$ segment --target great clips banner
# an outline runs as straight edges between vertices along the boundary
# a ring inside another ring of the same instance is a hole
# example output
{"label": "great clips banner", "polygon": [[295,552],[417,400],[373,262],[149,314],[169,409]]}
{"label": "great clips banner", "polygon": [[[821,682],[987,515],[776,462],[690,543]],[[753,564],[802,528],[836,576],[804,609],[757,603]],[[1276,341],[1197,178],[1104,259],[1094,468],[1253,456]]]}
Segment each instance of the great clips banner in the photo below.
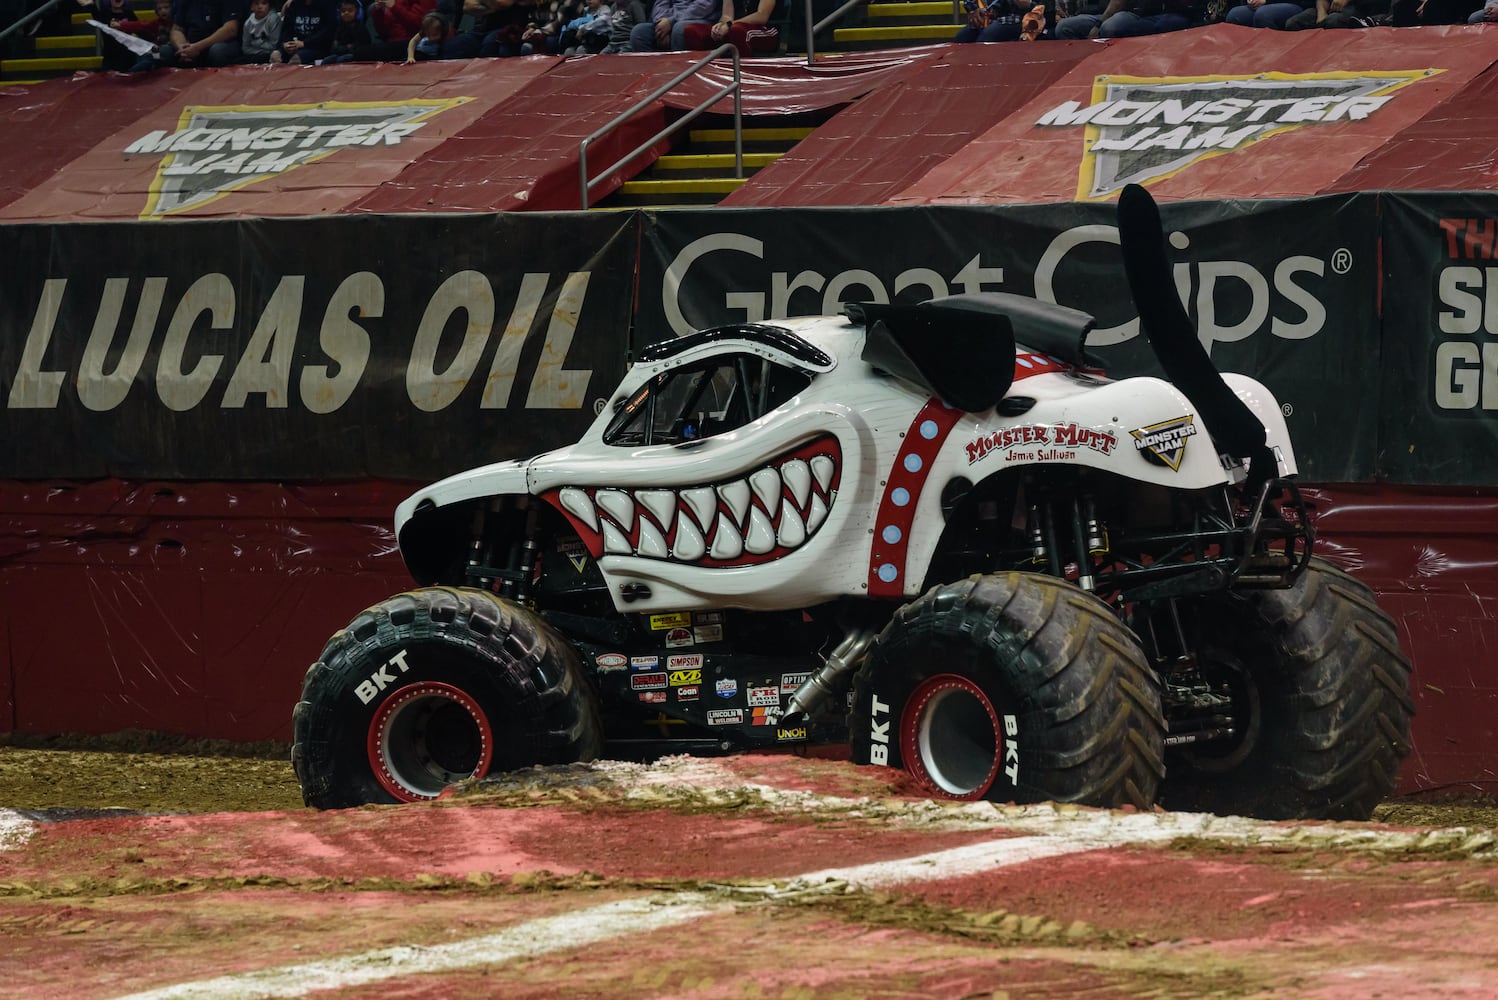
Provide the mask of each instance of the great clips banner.
{"label": "great clips banner", "polygon": [[[646,227],[637,333],[645,341],[716,323],[838,311],[841,301],[914,301],[949,294],[1004,290],[1088,311],[1100,321],[1089,342],[1115,375],[1154,373],[1159,370],[1143,338],[1124,277],[1113,206],[1069,203],[1051,206],[693,213],[661,213]],[[1175,286],[1218,368],[1252,374],[1267,383],[1283,405],[1308,479],[1353,482],[1373,476],[1377,447],[1379,348],[1377,223],[1373,199],[1348,195],[1283,202],[1166,203],[1161,208],[1174,265]]]}

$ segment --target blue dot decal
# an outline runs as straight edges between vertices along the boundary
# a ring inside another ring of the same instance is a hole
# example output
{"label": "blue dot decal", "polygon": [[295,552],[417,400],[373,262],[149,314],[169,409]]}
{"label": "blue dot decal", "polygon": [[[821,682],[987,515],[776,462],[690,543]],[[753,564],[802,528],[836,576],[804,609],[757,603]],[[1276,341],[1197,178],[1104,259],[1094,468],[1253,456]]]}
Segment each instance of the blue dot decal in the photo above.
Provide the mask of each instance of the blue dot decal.
{"label": "blue dot decal", "polygon": [[906,470],[912,473],[919,472],[923,466],[923,462],[919,455],[914,454],[910,454],[905,457],[903,464]]}
{"label": "blue dot decal", "polygon": [[891,492],[891,500],[894,505],[900,507],[906,506],[910,500],[910,493],[904,488],[897,488]]}
{"label": "blue dot decal", "polygon": [[902,533],[897,526],[891,525],[884,528],[882,533],[882,537],[885,542],[889,544],[895,544],[899,543],[902,537]]}
{"label": "blue dot decal", "polygon": [[922,437],[928,440],[934,439],[938,433],[938,426],[935,421],[928,419],[921,423],[919,431]]}
{"label": "blue dot decal", "polygon": [[887,563],[880,566],[878,570],[878,576],[880,580],[886,583],[894,582],[898,575],[898,569],[892,564]]}

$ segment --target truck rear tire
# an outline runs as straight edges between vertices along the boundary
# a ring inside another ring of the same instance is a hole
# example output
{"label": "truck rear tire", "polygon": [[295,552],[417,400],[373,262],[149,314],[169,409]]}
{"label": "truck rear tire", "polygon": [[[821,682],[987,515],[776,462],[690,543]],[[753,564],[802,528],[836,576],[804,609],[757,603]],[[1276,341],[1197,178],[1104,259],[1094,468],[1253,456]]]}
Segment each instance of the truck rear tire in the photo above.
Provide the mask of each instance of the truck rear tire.
{"label": "truck rear tire", "polygon": [[1394,787],[1398,770],[1410,747],[1410,723],[1416,707],[1410,694],[1411,664],[1400,648],[1395,623],[1379,608],[1370,589],[1331,564],[1315,558],[1293,587],[1285,590],[1238,591],[1204,598],[1183,608],[1205,640],[1198,653],[1203,676],[1233,692],[1241,728],[1237,742],[1214,753],[1210,745],[1173,756],[1161,803],[1168,808],[1274,819],[1365,820]]}
{"label": "truck rear tire", "polygon": [[939,797],[1024,802],[1054,800],[1095,806],[1151,808],[1163,775],[1163,721],[1156,682],[1137,639],[1099,599],[1060,579],[1010,571],[940,586],[900,609],[884,629],[855,680],[850,726],[854,761],[904,768],[924,790]]}
{"label": "truck rear tire", "polygon": [[306,675],[302,696],[294,711],[293,763],[307,804],[324,809],[433,799],[451,784],[525,766],[592,759],[603,747],[597,700],[569,643],[531,611],[479,589],[430,588],[396,595],[359,614],[348,627],[332,637]]}

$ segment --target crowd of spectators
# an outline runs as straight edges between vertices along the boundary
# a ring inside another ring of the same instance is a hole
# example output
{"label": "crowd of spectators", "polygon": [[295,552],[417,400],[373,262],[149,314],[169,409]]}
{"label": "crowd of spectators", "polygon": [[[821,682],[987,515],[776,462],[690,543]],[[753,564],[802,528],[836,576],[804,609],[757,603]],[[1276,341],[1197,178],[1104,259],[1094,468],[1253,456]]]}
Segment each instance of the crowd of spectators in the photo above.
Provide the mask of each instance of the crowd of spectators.
{"label": "crowd of spectators", "polygon": [[[1223,22],[1245,27],[1285,30],[1358,28],[1377,26],[1413,26],[1425,24],[1498,23],[1498,0],[1047,0],[1038,6],[1031,0],[963,0],[969,15],[968,25],[959,31],[957,41],[1005,41],[1055,38],[1066,40],[1128,37],[1176,31],[1208,23]],[[1044,18],[1038,31],[1022,30],[1025,18]]]}
{"label": "crowd of spectators", "polygon": [[[777,0],[154,0],[155,20],[137,20],[129,0],[75,0],[101,22],[151,42],[151,51],[139,56],[109,36],[101,44],[105,69],[144,71],[163,66],[223,66],[242,63],[305,65],[353,61],[406,61],[552,54],[708,50],[730,43],[744,55],[778,51]],[[1289,30],[1498,22],[1498,0],[963,0],[969,19],[954,38],[961,43],[1126,37],[1174,31],[1220,21],[1244,27]]]}
{"label": "crowd of spectators", "polygon": [[771,22],[778,0],[545,0],[273,0],[224,0],[155,0],[156,20],[137,20],[129,0],[75,0],[99,22],[150,41],[151,51],[139,56],[106,34],[102,45],[105,69],[142,72],[160,67],[223,66],[238,64],[314,65],[354,61],[405,61],[553,54],[710,49],[729,43],[745,55],[779,50],[779,31]]}

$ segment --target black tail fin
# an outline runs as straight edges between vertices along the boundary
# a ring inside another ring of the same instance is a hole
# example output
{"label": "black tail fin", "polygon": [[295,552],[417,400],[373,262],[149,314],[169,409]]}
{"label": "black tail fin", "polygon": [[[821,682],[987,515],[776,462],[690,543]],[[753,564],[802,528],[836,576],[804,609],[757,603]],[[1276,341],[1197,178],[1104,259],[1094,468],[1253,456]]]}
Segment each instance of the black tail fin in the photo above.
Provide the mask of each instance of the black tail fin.
{"label": "black tail fin", "polygon": [[1198,339],[1196,331],[1174,288],[1158,206],[1144,187],[1130,183],[1122,191],[1118,205],[1118,229],[1127,278],[1143,331],[1168,379],[1180,389],[1197,409],[1219,449],[1238,458],[1251,458],[1251,478],[1262,480],[1275,476],[1277,466],[1266,444],[1265,426],[1225,383]]}

